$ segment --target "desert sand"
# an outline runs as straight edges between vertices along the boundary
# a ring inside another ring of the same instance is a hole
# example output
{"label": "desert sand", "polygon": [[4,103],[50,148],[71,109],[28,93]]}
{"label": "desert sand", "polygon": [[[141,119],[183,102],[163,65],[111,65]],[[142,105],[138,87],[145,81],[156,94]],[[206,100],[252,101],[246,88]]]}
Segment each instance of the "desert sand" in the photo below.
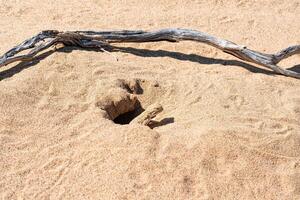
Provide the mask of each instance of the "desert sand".
{"label": "desert sand", "polygon": [[[109,53],[75,48],[64,48],[58,51],[46,51],[34,61],[7,65],[0,69],[0,199],[293,199],[300,199],[300,80],[278,75],[265,68],[244,62],[213,47],[193,42],[182,42],[178,43],[158,42],[159,43],[118,44],[122,51]],[[43,30],[53,29],[62,30],[108,30],[131,29],[153,30],[171,27],[196,29],[249,47],[262,52],[273,53],[288,46],[300,43],[300,4],[298,0],[283,1],[279,0],[213,0],[209,1],[193,0],[188,1],[160,0],[143,1],[135,0],[110,1],[98,0],[62,0],[28,0],[24,1],[0,0],[0,55],[17,44]],[[122,125],[114,123],[113,119],[130,110],[145,109],[155,103],[161,104],[164,109],[154,120],[158,122],[151,127],[134,123]],[[300,56],[296,55],[279,64],[299,71]],[[139,101],[140,107],[136,107],[134,101]]]}

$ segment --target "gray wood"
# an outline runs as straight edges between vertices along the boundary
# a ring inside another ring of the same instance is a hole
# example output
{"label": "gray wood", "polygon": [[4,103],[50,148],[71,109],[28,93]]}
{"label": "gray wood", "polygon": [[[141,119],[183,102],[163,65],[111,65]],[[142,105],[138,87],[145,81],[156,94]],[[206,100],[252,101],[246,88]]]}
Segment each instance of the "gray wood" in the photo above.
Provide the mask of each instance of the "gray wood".
{"label": "gray wood", "polygon": [[[279,74],[300,79],[300,73],[282,68],[276,65],[282,60],[296,54],[300,54],[300,45],[291,46],[274,54],[270,54],[262,53],[249,49],[245,46],[239,45],[227,40],[221,39],[199,31],[186,29],[175,29],[171,28],[151,32],[143,31],[132,31],[128,30],[118,31],[70,31],[62,32],[54,30],[50,30],[44,31],[16,46],[0,57],[0,67],[4,66],[17,61],[29,61],[33,59],[36,54],[54,45],[61,43],[67,46],[75,46],[85,48],[102,48],[113,43],[138,42],[154,42],[163,41],[176,42],[186,40],[194,41],[204,43],[215,47],[242,60],[254,63],[271,69]],[[21,55],[18,54],[26,49],[31,51]]]}

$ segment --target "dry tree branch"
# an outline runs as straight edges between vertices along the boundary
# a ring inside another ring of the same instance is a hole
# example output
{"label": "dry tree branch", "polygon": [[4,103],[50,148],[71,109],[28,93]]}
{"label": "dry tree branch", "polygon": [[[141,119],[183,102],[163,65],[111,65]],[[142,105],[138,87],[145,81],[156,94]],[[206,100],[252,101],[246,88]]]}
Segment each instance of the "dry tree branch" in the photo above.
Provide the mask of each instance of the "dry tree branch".
{"label": "dry tree branch", "polygon": [[[37,53],[59,43],[62,43],[66,46],[75,46],[85,48],[98,48],[102,49],[103,47],[108,46],[112,43],[139,42],[152,42],[163,41],[176,42],[186,40],[194,41],[208,44],[217,48],[242,60],[254,63],[271,69],[280,74],[296,78],[300,78],[300,73],[285,69],[282,68],[277,65],[280,61],[296,54],[300,54],[300,45],[291,46],[274,54],[267,54],[248,49],[247,47],[239,45],[229,41],[221,39],[199,31],[186,29],[164,29],[153,32],[139,31],[131,31],[127,30],[121,31],[105,31],[101,32],[93,31],[73,31],[61,32],[54,30],[50,30],[44,31],[18,45],[10,50],[0,57],[0,67],[17,61],[32,60]],[[32,49],[29,53],[18,55],[21,51]]]}

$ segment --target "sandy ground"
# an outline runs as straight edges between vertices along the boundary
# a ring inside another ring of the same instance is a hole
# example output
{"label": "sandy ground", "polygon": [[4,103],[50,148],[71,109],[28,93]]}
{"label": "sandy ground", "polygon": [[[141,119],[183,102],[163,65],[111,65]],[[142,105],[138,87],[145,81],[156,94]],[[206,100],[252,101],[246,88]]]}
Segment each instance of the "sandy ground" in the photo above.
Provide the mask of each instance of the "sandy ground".
{"label": "sandy ground", "polygon": [[[300,199],[300,80],[277,75],[263,68],[243,62],[212,47],[191,42],[171,43],[162,43],[120,44],[122,51],[113,53],[119,60],[106,53],[67,48],[57,52],[46,52],[33,62],[12,64],[0,69],[0,199]],[[210,1],[192,0],[188,1],[162,0],[141,1],[67,0],[42,0],[0,0],[0,50],[1,54],[18,43],[45,29],[72,30],[96,30],[139,29],[153,30],[169,27],[192,28],[244,45],[259,51],[272,53],[291,45],[300,43],[300,4],[298,0],[283,1],[279,0],[214,0]],[[122,125],[116,124],[106,116],[111,115],[102,109],[114,105],[114,117],[124,112],[135,96],[145,110],[152,103],[160,103],[165,109],[155,120],[159,122],[152,128],[136,124]],[[300,56],[295,55],[280,65],[287,68],[299,63]],[[299,70],[299,65],[293,69]]]}

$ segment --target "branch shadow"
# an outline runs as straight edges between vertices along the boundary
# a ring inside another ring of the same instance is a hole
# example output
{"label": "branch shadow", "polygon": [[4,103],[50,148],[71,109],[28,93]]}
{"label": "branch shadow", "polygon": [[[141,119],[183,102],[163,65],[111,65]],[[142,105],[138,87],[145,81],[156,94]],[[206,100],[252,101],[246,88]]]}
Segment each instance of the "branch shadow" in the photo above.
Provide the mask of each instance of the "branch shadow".
{"label": "branch shadow", "polygon": [[[272,71],[265,69],[260,68],[242,61],[234,60],[228,60],[224,59],[212,58],[194,54],[187,54],[179,52],[163,50],[157,50],[141,49],[130,47],[123,47],[109,46],[104,49],[110,52],[121,52],[131,54],[142,57],[167,57],[175,59],[182,61],[188,61],[197,63],[210,65],[213,64],[219,64],[225,66],[234,66],[241,67],[253,73],[260,73],[268,75],[276,75],[276,73]],[[56,50],[55,49],[47,51],[37,56],[31,61],[23,61],[12,67],[3,71],[0,71],[0,81],[9,78],[25,69],[33,66],[37,64],[42,60],[49,56],[55,52],[68,53],[79,50],[81,51],[85,51],[104,52],[100,49],[93,48],[87,49],[76,47],[64,47],[64,48]],[[300,71],[300,65],[295,65],[297,66],[292,67],[295,71],[298,70]]]}
{"label": "branch shadow", "polygon": [[46,58],[55,52],[55,50],[49,50],[35,57],[33,60],[29,61],[23,61],[12,67],[6,70],[2,71],[0,71],[0,81],[4,80],[5,79],[9,78],[22,71],[23,70],[33,66],[37,64],[42,60]]}
{"label": "branch shadow", "polygon": [[298,73],[300,73],[300,64],[298,65],[296,65],[292,67],[288,68],[288,70],[294,71]]}
{"label": "branch shadow", "polygon": [[219,64],[225,66],[236,66],[241,67],[253,73],[260,73],[270,75],[274,75],[278,74],[274,72],[269,70],[260,68],[242,61],[234,60],[228,60],[224,59],[212,58],[194,54],[187,54],[179,52],[160,50],[139,49],[130,47],[116,47],[115,46],[114,51],[118,50],[117,51],[131,54],[142,57],[168,57],[179,60],[184,61],[188,61],[197,63],[210,65],[213,64]]}

